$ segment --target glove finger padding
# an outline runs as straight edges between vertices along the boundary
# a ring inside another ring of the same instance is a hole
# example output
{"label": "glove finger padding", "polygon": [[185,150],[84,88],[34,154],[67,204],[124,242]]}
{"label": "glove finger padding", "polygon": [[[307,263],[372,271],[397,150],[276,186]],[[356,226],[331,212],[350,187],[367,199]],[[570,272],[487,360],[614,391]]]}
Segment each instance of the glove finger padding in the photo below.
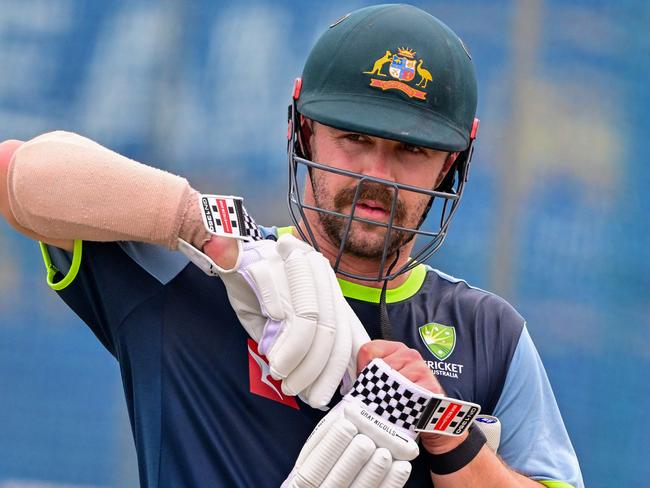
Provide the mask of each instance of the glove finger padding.
{"label": "glove finger padding", "polygon": [[[318,306],[318,315],[315,336],[302,362],[287,376],[282,385],[285,394],[294,395],[307,389],[303,396],[309,399],[309,404],[317,408],[326,405],[340,382],[345,370],[345,363],[350,355],[350,348],[349,331],[344,322],[338,321],[335,309],[335,300],[337,290],[332,288],[331,281],[328,276],[334,277],[329,263],[323,256],[313,250],[304,255],[314,276],[319,278],[312,280]],[[292,296],[301,290],[293,290],[299,282],[289,280],[290,292]],[[287,261],[287,265],[293,261],[290,256]],[[340,357],[344,355],[342,366]],[[342,325],[337,329],[337,323]],[[292,256],[299,252],[295,251]],[[327,379],[325,383],[322,378]]]}
{"label": "glove finger padding", "polygon": [[[367,336],[365,330],[342,295],[338,283],[327,262],[322,258],[327,268],[323,270],[327,279],[319,280],[328,288],[322,296],[330,297],[329,306],[324,308],[332,314],[331,318],[326,315],[319,317],[319,322],[327,323],[331,320],[336,326],[333,346],[328,361],[320,374],[308,390],[304,392],[304,397],[308,398],[308,403],[315,408],[321,408],[328,404],[342,380],[346,382],[344,376],[348,370],[349,365],[353,360],[356,364],[356,351],[352,347],[352,339],[353,327],[358,327]],[[350,320],[353,316],[357,323]]]}
{"label": "glove finger padding", "polygon": [[338,461],[329,472],[326,478],[321,485],[324,488],[336,488],[344,486],[350,486],[357,476],[360,471],[373,455],[376,450],[376,446],[372,440],[363,434],[359,434],[354,437],[348,445]]}
{"label": "glove finger padding", "polygon": [[[279,257],[270,257],[252,264],[239,271],[253,289],[259,302],[261,314],[267,317],[267,321],[259,339],[259,351],[268,358],[272,376],[276,379],[283,379],[297,366],[304,357],[309,349],[316,331],[316,309],[315,296],[305,296],[300,305],[302,316],[295,315],[283,262],[276,262]],[[311,298],[313,303],[308,303]]]}
{"label": "glove finger padding", "polygon": [[[393,463],[393,459],[389,451],[385,448],[377,448],[372,456],[365,466],[361,470],[351,485],[351,488],[365,488],[378,486],[387,475]],[[410,462],[405,464],[410,466]]]}
{"label": "glove finger padding", "polygon": [[356,427],[350,422],[345,419],[342,419],[330,425],[328,430],[318,443],[313,443],[312,448],[304,457],[304,461],[297,473],[293,486],[303,486],[316,487],[320,486],[330,472],[345,452],[347,448],[357,434]]}
{"label": "glove finger padding", "polygon": [[[303,255],[308,263],[318,300],[317,336],[312,342],[311,346],[303,361],[285,381],[288,385],[286,392],[300,392],[300,398],[314,408],[323,408],[328,404],[352,363],[356,366],[356,351],[352,347],[352,334],[362,335],[366,342],[370,340],[362,325],[343,296],[337,280],[328,260],[310,246],[290,235],[284,235],[278,241],[278,253],[288,264]],[[292,302],[297,300],[303,291],[305,281],[289,279],[289,286]],[[317,359],[323,357],[327,360],[318,365]]]}
{"label": "glove finger padding", "polygon": [[[282,330],[268,351],[267,356],[279,378],[285,378],[296,368],[311,349],[318,325],[319,307],[314,276],[309,261],[303,253],[293,253],[289,259],[284,260],[284,268],[286,272],[286,278],[288,294],[287,298],[291,304],[292,314],[286,317]],[[322,357],[327,358],[328,354],[323,354]],[[330,343],[327,348],[332,348]]]}
{"label": "glove finger padding", "polygon": [[389,472],[379,486],[379,488],[400,488],[405,485],[410,475],[412,468],[411,463],[404,461],[395,461],[390,468]]}

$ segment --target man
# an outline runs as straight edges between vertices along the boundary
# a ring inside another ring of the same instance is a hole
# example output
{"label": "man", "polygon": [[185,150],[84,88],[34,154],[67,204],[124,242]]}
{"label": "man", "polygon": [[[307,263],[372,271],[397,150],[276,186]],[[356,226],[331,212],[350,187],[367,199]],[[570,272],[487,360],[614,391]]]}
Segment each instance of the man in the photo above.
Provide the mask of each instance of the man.
{"label": "man", "polygon": [[[371,465],[351,466],[346,484],[331,481],[347,451],[334,455],[318,449],[331,439],[325,429],[342,424],[360,380],[317,427],[324,413],[308,405],[324,406],[342,377],[345,393],[350,390],[350,362],[365,372],[373,365],[419,394],[435,393],[479,404],[483,412],[499,417],[503,431],[497,457],[473,429],[455,437],[422,432],[420,455],[402,468],[412,473],[406,486],[540,486],[583,486],[579,468],[542,366],[521,317],[502,299],[420,264],[440,246],[464,189],[475,131],[476,89],[471,57],[460,39],[438,20],[412,6],[392,5],[360,9],[335,22],[316,44],[295,87],[289,118],[290,206],[296,227],[261,229],[267,240],[244,244],[205,232],[198,202],[210,202],[177,178],[130,161],[76,135],[53,133],[24,143],[9,140],[0,146],[0,208],[9,222],[21,232],[46,243],[57,268],[72,271],[59,293],[119,361],[137,450],[142,486],[280,486],[348,486]],[[354,314],[339,299],[320,255],[298,240],[281,235],[297,235],[320,251],[340,277],[339,284]],[[247,220],[234,199],[217,198],[215,218],[236,207],[238,228]],[[222,281],[207,276],[180,254],[125,239],[181,249],[205,271],[217,270]],[[428,212],[440,210],[440,228],[435,233],[419,230]],[[307,470],[312,452],[323,452],[310,465],[332,461],[322,474]],[[373,436],[368,458],[389,446]],[[429,238],[412,257],[415,234]],[[233,227],[217,232],[216,220],[206,221],[213,234],[233,233]],[[357,320],[375,340],[367,343]],[[50,281],[58,279],[52,266]]]}

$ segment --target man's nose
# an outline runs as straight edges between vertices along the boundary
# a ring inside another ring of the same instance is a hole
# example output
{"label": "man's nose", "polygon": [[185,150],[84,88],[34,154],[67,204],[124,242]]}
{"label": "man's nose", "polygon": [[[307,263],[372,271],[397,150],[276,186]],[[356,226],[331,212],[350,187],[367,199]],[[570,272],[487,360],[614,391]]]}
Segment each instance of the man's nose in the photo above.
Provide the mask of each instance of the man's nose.
{"label": "man's nose", "polygon": [[396,181],[393,172],[394,164],[393,157],[394,157],[389,149],[380,145],[377,145],[365,155],[363,173],[364,175],[391,181]]}

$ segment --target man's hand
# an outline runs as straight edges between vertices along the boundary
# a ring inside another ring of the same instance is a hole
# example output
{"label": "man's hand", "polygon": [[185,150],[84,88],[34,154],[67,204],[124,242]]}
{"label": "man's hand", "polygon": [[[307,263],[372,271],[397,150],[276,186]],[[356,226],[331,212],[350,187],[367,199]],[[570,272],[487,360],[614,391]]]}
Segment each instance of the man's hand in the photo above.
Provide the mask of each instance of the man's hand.
{"label": "man's hand", "polygon": [[298,395],[316,409],[327,405],[342,380],[349,386],[356,375],[356,352],[361,345],[369,340],[364,328],[345,300],[329,262],[310,246],[288,234],[276,241],[266,240],[240,244],[238,252],[222,238],[211,240],[204,248],[204,252],[223,267],[218,272],[226,287],[231,304],[244,328],[259,345],[260,352],[267,356],[272,376],[282,380],[282,391],[289,395]]}
{"label": "man's hand", "polygon": [[[433,372],[428,367],[420,354],[417,350],[408,348],[405,344],[393,341],[375,340],[362,345],[357,358],[357,368],[359,372],[375,358],[380,358],[392,368],[410,380],[433,393],[446,395]],[[422,445],[429,453],[438,454],[452,450],[466,439],[467,433],[454,437],[423,432],[420,436]]]}
{"label": "man's hand", "polygon": [[434,374],[428,367],[420,354],[417,350],[409,348],[401,342],[381,340],[374,340],[361,346],[357,358],[357,371],[361,372],[373,359],[378,358],[383,359],[388,365],[413,382],[434,393],[443,394],[445,393]]}
{"label": "man's hand", "polygon": [[226,270],[231,270],[236,266],[240,251],[240,245],[238,240],[226,237],[214,236],[203,246],[203,252],[213,260],[217,265]]}

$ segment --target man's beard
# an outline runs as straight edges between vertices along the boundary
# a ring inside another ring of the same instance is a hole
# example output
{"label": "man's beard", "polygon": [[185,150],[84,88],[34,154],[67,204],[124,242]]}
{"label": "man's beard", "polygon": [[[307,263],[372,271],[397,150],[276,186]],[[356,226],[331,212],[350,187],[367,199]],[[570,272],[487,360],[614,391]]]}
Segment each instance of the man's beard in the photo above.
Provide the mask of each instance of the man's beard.
{"label": "man's beard", "polygon": [[[321,212],[317,212],[319,219],[326,234],[336,246],[340,248],[341,242],[345,241],[343,249],[345,253],[357,257],[367,259],[379,259],[383,256],[385,246],[387,247],[386,258],[394,255],[398,249],[406,244],[414,237],[415,233],[391,229],[386,246],[386,238],[387,228],[377,225],[353,220],[349,233],[345,235],[349,219]],[[395,190],[380,183],[362,182],[357,201],[375,201],[390,212],[393,202]],[[349,206],[351,213],[357,186],[340,190],[333,198],[333,210],[345,214],[344,209]],[[320,184],[319,178],[313,176],[312,181],[316,206],[325,209],[329,209],[323,200],[332,201],[328,192],[324,186]],[[404,223],[407,213],[406,204],[397,198],[393,225],[405,227]],[[417,212],[420,216],[424,211],[424,205],[420,205]],[[375,232],[381,228],[384,232]]]}

